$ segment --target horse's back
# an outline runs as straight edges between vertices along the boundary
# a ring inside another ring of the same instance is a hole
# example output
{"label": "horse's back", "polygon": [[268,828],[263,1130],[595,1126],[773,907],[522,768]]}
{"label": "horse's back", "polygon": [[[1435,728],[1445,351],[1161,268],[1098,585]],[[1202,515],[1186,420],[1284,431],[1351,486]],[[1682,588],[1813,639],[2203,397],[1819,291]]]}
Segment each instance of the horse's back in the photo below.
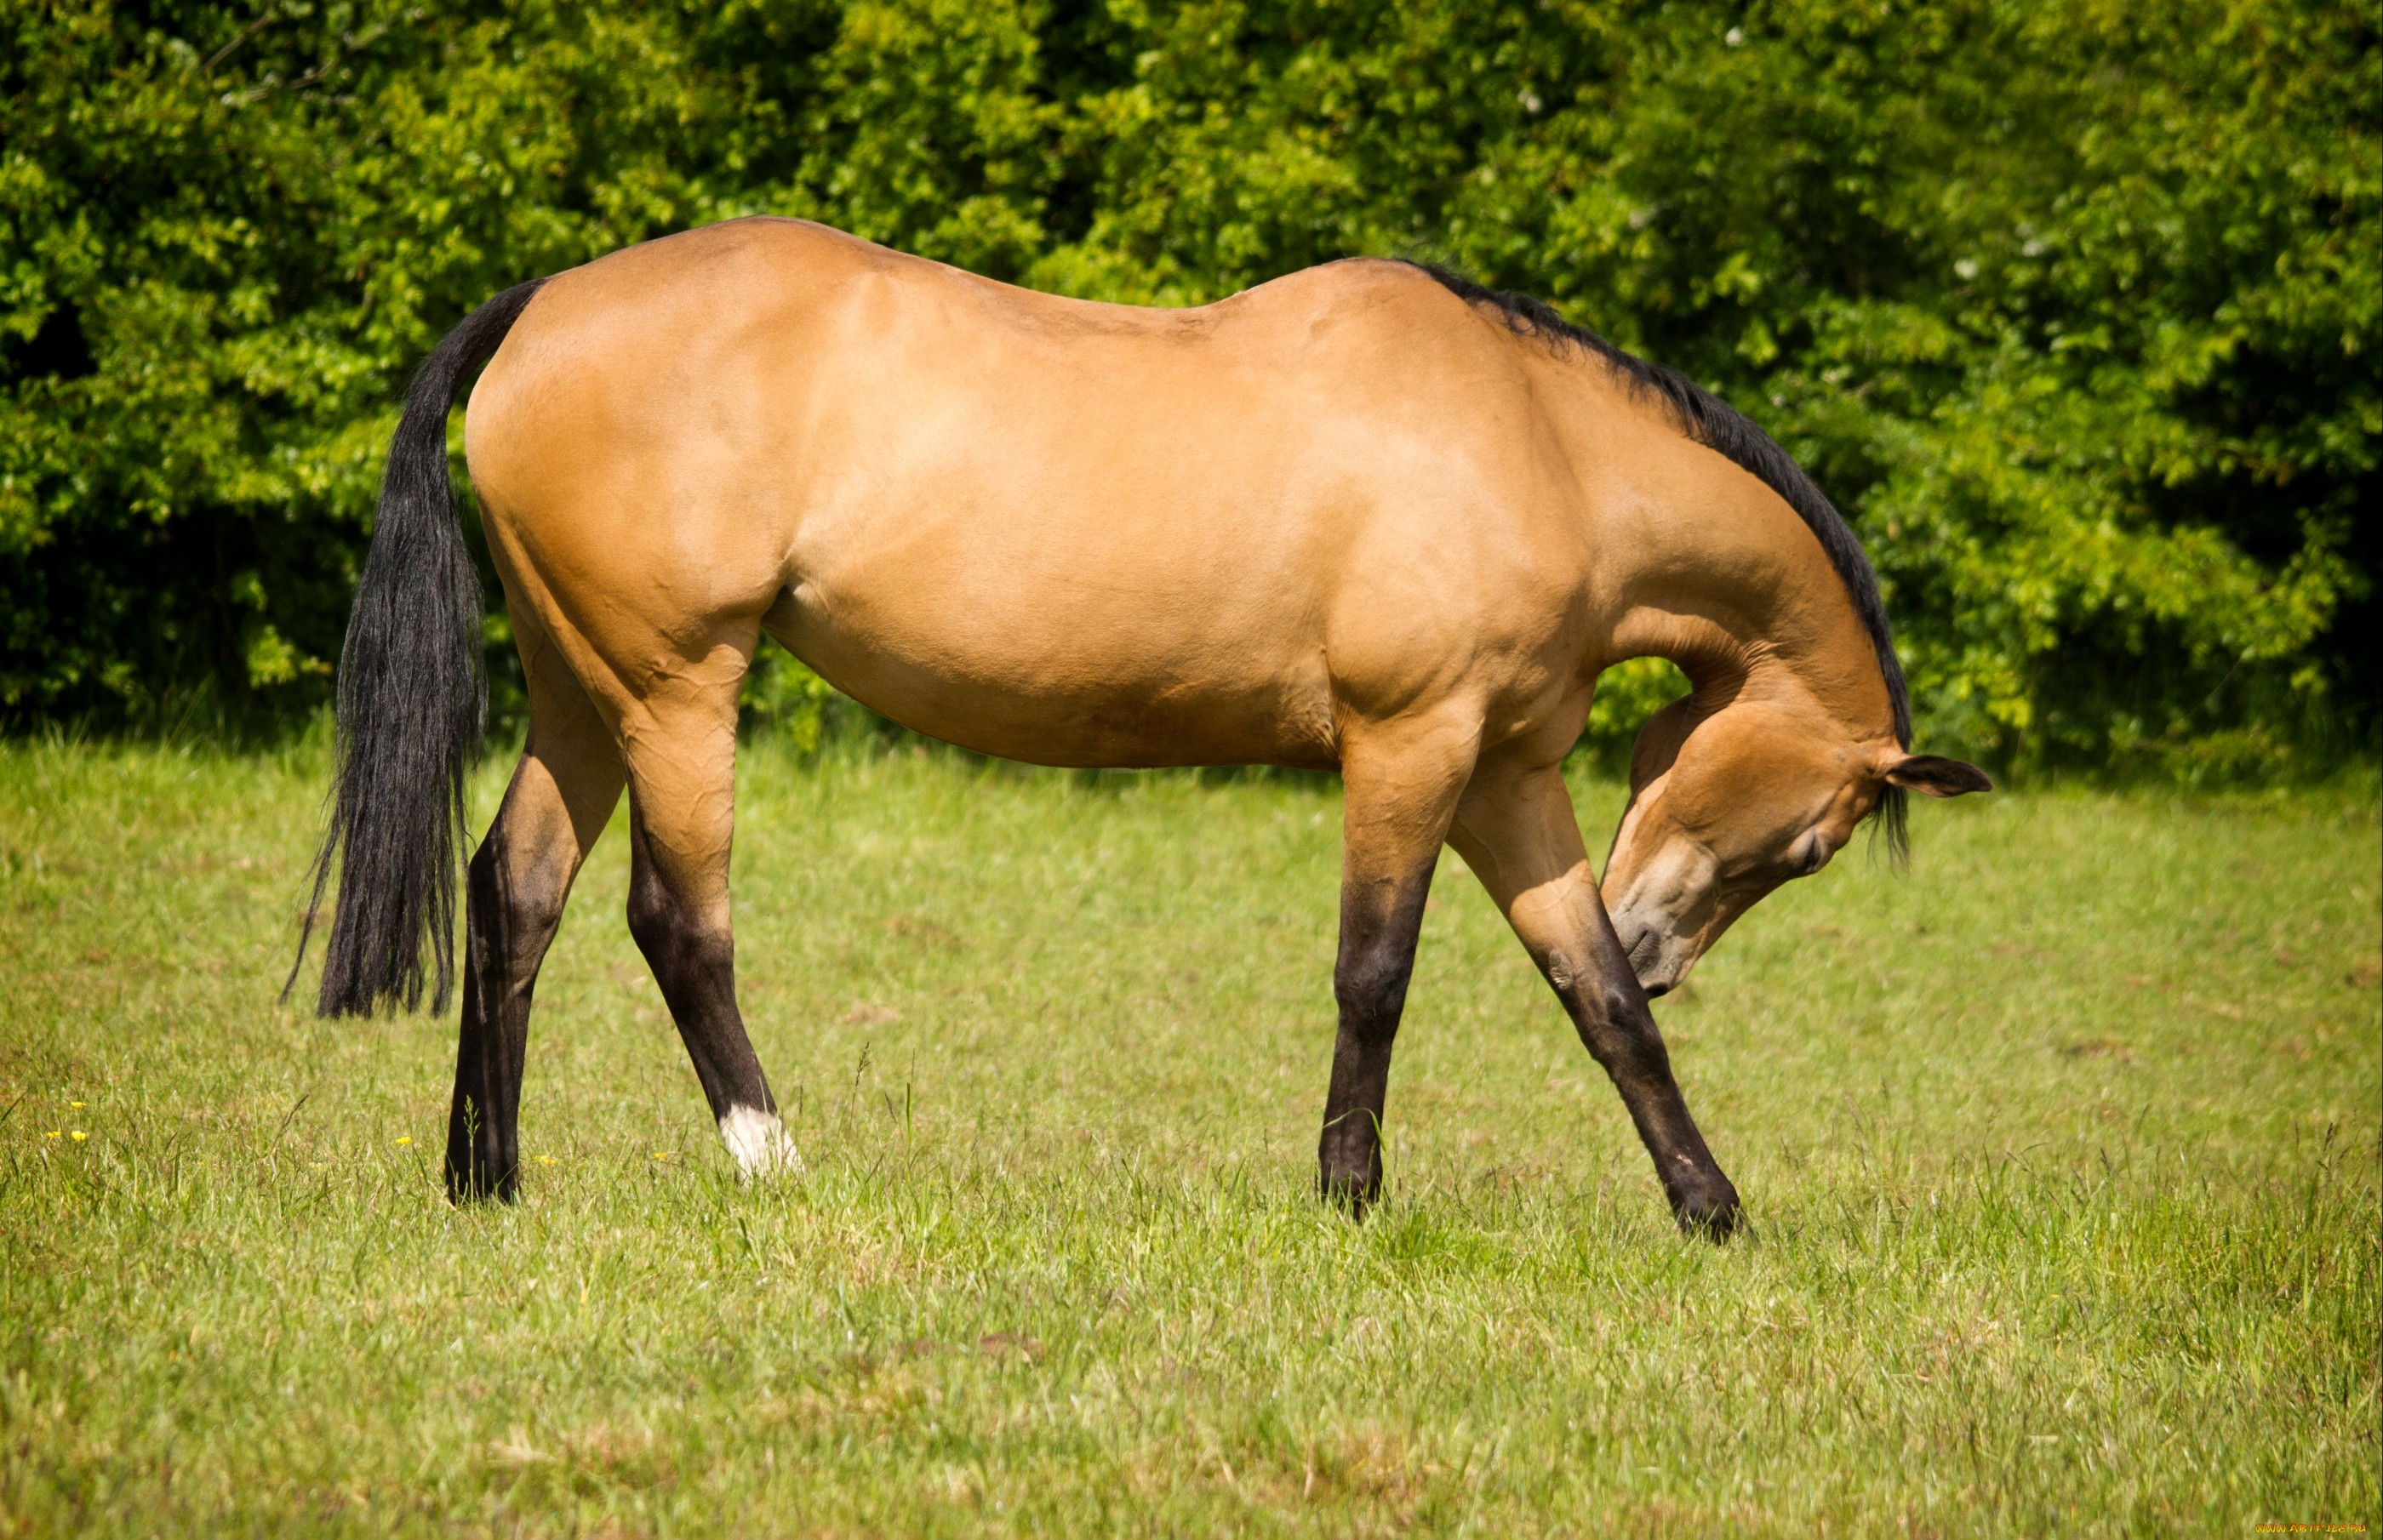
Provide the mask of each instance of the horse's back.
{"label": "horse's back", "polygon": [[1020,290],[796,221],[740,221],[634,248],[557,278],[534,302],[475,392],[469,431],[472,462],[512,584],[619,666],[635,667],[662,638],[692,659],[761,616],[797,654],[856,696],[926,731],[1011,756],[1091,764],[1203,759],[1330,763],[1336,715],[1352,694],[1389,703],[1456,688],[1485,650],[1527,643],[1513,585],[1565,581],[1561,520],[1548,517],[1554,471],[1536,438],[1525,355],[1427,276],[1399,264],[1354,261],[1298,273],[1216,304],[1178,312],[1093,303]]}

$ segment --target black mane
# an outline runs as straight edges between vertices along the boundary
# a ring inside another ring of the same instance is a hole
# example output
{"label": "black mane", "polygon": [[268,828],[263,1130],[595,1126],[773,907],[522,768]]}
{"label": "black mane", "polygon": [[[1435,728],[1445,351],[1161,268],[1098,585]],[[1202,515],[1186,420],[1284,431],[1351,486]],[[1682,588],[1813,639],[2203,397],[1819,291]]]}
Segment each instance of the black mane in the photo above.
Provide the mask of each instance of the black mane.
{"label": "black mane", "polygon": [[[1492,290],[1436,264],[1409,262],[1468,303],[1489,307],[1518,335],[1541,339],[1555,348],[1580,347],[1602,360],[1635,389],[1660,398],[1687,437],[1723,455],[1765,483],[1800,516],[1828,555],[1872,642],[1891,701],[1896,743],[1908,750],[1912,737],[1908,689],[1896,655],[1876,575],[1860,543],[1841,514],[1790,455],[1745,415],[1674,370],[1636,357],[1587,328],[1568,323],[1548,303],[1526,294]],[[1882,796],[1879,812],[1892,847],[1899,854],[1904,844],[1905,805],[1900,789],[1889,785]]]}

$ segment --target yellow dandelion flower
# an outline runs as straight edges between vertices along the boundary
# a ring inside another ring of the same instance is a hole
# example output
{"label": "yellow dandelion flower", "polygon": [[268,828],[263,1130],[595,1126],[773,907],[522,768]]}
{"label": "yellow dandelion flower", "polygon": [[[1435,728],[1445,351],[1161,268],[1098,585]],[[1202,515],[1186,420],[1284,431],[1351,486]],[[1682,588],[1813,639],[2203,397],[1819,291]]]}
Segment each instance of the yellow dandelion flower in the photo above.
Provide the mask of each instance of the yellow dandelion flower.
{"label": "yellow dandelion flower", "polygon": [[63,1137],[60,1130],[51,1130],[46,1132],[45,1137],[54,1140]]}
{"label": "yellow dandelion flower", "polygon": [[671,1157],[667,1152],[657,1151],[653,1152],[652,1158],[658,1161],[666,1161]]}
{"label": "yellow dandelion flower", "polygon": [[71,1109],[81,1110],[86,1107],[86,1103],[80,1101],[73,1101],[68,1103]]}
{"label": "yellow dandelion flower", "polygon": [[552,1165],[558,1164],[556,1158],[549,1155],[541,1155],[537,1157],[539,1164]]}
{"label": "yellow dandelion flower", "polygon": [[395,1142],[399,1145],[410,1145],[413,1141],[411,1136],[399,1136]]}
{"label": "yellow dandelion flower", "polygon": [[88,1136],[84,1131],[78,1129],[70,1131],[70,1139],[75,1141],[84,1141]]}

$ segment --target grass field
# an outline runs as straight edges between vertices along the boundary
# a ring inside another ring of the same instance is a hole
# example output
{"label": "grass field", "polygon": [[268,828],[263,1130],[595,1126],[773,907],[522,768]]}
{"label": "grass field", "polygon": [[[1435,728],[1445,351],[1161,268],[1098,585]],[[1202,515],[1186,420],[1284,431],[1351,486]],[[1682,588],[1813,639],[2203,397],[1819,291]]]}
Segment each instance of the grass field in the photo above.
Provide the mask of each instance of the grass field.
{"label": "grass field", "polygon": [[[2260,1522],[2378,1524],[2378,866],[2371,795],[2231,800],[2011,793],[1920,809],[1908,877],[1852,856],[1760,906],[1659,1012],[1688,1093],[1757,1229],[1723,1250],[1678,1238],[1620,1106],[1472,879],[1443,860],[1390,1090],[1391,1197],[1360,1227],[1309,1197],[1328,1050],[1338,788],[1314,780],[1056,775],[908,752],[798,760],[748,748],[739,791],[739,961],[747,1016],[809,1164],[801,1179],[741,1188],[623,922],[626,841],[607,837],[542,979],[524,1117],[525,1202],[458,1213],[438,1193],[452,1022],[322,1023],[276,1004],[323,770],[319,749],[271,757],[26,745],[0,751],[0,1530],[9,1534],[2249,1534]],[[1620,789],[1583,781],[1592,847],[1602,850]]]}

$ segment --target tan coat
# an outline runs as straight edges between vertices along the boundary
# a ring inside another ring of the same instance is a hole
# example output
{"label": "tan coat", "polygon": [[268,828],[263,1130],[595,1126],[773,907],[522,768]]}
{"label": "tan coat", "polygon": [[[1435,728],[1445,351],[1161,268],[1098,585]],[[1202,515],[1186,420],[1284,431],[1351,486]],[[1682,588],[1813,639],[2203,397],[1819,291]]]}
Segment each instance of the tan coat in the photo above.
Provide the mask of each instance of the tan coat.
{"label": "tan coat", "polygon": [[[490,845],[516,930],[542,927],[626,782],[632,792],[647,948],[698,1060],[750,1061],[726,973],[735,690],[761,629],[852,696],[920,731],[988,754],[1063,766],[1269,763],[1340,770],[1348,785],[1339,1042],[1321,1159],[1324,1186],[1363,1204],[1381,1181],[1375,1135],[1424,892],[1439,844],[1452,842],[1500,904],[1629,1103],[1683,1222],[1727,1228],[1737,1200],[1688,1119],[1641,991],[1669,989],[1748,904],[1840,848],[1893,781],[1947,795],[1962,778],[1903,751],[1874,640],[1812,528],[1757,474],[1688,437],[1665,403],[1592,352],[1529,335],[1410,265],[1358,259],[1299,273],[1198,310],[1152,311],[1032,294],[798,221],[742,220],[636,247],[550,280],[523,310],[470,398],[468,458],[531,684],[531,740]],[[1559,774],[1607,665],[1647,653],[1677,659],[1698,690],[1649,725],[1601,894]],[[787,1158],[757,1066],[719,1070],[722,1134],[752,1169]],[[526,975],[508,962],[486,987],[526,1009]]]}

